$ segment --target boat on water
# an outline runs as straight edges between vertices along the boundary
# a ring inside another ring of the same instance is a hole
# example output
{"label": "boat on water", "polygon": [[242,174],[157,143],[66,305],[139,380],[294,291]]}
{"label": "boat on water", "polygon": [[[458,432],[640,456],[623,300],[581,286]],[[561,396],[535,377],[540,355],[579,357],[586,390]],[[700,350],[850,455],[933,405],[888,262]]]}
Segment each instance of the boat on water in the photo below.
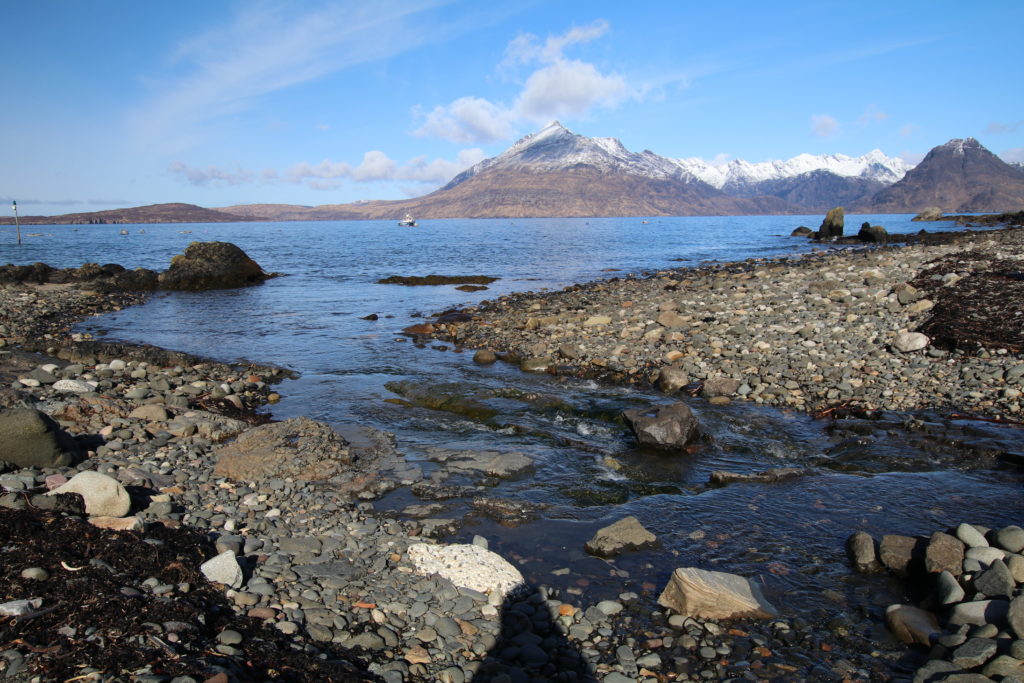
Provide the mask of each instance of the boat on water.
{"label": "boat on water", "polygon": [[405,227],[415,227],[418,225],[414,218],[411,215],[407,214],[398,222],[398,226]]}

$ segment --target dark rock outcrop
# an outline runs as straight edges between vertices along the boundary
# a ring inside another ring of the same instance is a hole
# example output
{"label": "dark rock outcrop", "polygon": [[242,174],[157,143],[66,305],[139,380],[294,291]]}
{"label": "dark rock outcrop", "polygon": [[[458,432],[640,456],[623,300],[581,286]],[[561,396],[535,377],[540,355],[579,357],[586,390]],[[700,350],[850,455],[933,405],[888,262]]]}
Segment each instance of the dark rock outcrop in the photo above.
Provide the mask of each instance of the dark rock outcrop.
{"label": "dark rock outcrop", "polygon": [[888,242],[888,232],[883,226],[871,225],[867,222],[862,224],[857,236],[861,242],[881,244]]}
{"label": "dark rock outcrop", "polygon": [[844,228],[844,211],[843,207],[836,207],[829,211],[816,234],[818,240],[825,241],[843,237]]}
{"label": "dark rock outcrop", "polygon": [[22,468],[48,468],[69,466],[79,453],[77,444],[50,416],[37,410],[29,408],[15,408],[0,412],[0,460],[10,463]]}
{"label": "dark rock outcrop", "polygon": [[641,445],[670,450],[681,450],[699,434],[699,422],[685,403],[675,403],[668,405],[654,406],[647,409],[632,409],[623,412],[623,417]]}
{"label": "dark rock outcrop", "polygon": [[199,291],[240,287],[260,283],[270,276],[240,248],[233,244],[225,242],[193,242],[180,254],[173,258],[169,268],[159,275],[159,288],[170,290]]}

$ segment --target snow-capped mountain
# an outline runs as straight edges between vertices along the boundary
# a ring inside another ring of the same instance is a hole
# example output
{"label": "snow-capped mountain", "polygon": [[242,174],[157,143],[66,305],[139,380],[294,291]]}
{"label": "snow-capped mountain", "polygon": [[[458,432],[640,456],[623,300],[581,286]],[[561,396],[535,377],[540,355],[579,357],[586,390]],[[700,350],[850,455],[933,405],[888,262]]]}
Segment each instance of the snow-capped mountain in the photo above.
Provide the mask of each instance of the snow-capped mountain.
{"label": "snow-capped mountain", "polygon": [[455,177],[446,187],[451,188],[480,173],[495,168],[506,170],[529,170],[535,172],[559,171],[583,166],[604,172],[623,172],[633,175],[658,179],[699,180],[674,161],[647,151],[637,153],[627,150],[617,138],[589,138],[572,132],[554,120],[539,131],[523,137],[498,156],[482,161]]}
{"label": "snow-capped mountain", "polygon": [[911,166],[901,159],[888,157],[878,150],[856,158],[840,154],[818,155],[802,154],[789,160],[754,163],[738,160],[720,166],[698,158],[674,159],[661,156],[648,150],[638,153],[629,151],[616,138],[590,138],[571,132],[555,120],[536,133],[523,137],[498,156],[483,161],[461,173],[442,189],[452,189],[469,180],[488,173],[560,173],[583,169],[611,176],[617,175],[686,184],[694,191],[710,196],[716,190],[726,196],[745,199],[774,198],[786,202],[766,205],[765,211],[818,211],[861,200],[901,179]]}
{"label": "snow-capped mountain", "polygon": [[748,188],[769,181],[776,181],[818,171],[825,171],[841,177],[858,178],[889,184],[897,182],[913,167],[900,158],[892,158],[877,149],[859,157],[852,157],[842,154],[813,155],[801,154],[785,161],[776,160],[754,163],[742,160],[734,160],[723,165],[715,165],[697,157],[677,160],[681,167],[699,179],[717,188],[728,192],[732,189]]}

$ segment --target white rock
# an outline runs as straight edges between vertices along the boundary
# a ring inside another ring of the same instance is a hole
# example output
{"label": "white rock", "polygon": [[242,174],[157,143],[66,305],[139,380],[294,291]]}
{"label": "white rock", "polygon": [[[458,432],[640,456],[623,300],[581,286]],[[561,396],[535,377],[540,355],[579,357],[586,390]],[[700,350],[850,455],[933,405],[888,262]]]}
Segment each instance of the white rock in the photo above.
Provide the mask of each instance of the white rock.
{"label": "white rock", "polygon": [[83,496],[86,513],[91,516],[124,517],[129,511],[131,502],[129,495],[122,485],[115,479],[107,475],[92,471],[84,471],[77,474],[65,484],[45,494],[54,495],[62,493],[77,493]]}
{"label": "white rock", "polygon": [[62,379],[52,384],[55,391],[66,393],[88,393],[94,391],[95,387],[87,382],[79,380]]}
{"label": "white rock", "polygon": [[125,361],[119,359],[111,360],[108,365],[109,369],[115,371],[120,371],[125,369],[127,365]]}
{"label": "white rock", "polygon": [[416,571],[421,574],[436,574],[451,581],[457,586],[491,594],[491,598],[500,597],[502,601],[510,594],[525,588],[525,582],[521,572],[499,555],[479,546],[470,544],[434,545],[421,543],[411,545],[408,549],[408,555]]}
{"label": "white rock", "polygon": [[928,346],[930,340],[927,336],[921,333],[913,332],[906,332],[898,335],[894,341],[894,347],[899,351],[906,353],[921,350]]}
{"label": "white rock", "polygon": [[242,587],[243,574],[233,551],[226,550],[215,557],[202,564],[199,569],[209,581],[226,585],[236,589]]}

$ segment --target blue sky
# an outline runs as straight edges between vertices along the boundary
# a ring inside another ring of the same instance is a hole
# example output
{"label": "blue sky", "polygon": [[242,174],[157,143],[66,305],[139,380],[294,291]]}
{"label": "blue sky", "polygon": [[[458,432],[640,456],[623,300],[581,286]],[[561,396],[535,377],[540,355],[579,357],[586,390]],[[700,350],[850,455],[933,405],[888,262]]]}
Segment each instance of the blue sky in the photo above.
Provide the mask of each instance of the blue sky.
{"label": "blue sky", "polygon": [[1024,82],[1018,32],[1024,21],[1024,1],[718,2],[446,2],[427,0],[150,2],[54,0],[8,4],[0,45],[0,73],[6,96],[1,110],[0,199],[17,199],[21,215],[63,213],[176,201],[216,207],[240,203],[330,204],[366,199],[396,199],[428,193],[470,164],[495,154],[554,118],[583,135],[618,137],[632,151],[648,149],[665,156],[761,161],[811,153],[860,155],[877,148],[916,163],[932,146],[969,135],[1008,160],[1024,161]]}

